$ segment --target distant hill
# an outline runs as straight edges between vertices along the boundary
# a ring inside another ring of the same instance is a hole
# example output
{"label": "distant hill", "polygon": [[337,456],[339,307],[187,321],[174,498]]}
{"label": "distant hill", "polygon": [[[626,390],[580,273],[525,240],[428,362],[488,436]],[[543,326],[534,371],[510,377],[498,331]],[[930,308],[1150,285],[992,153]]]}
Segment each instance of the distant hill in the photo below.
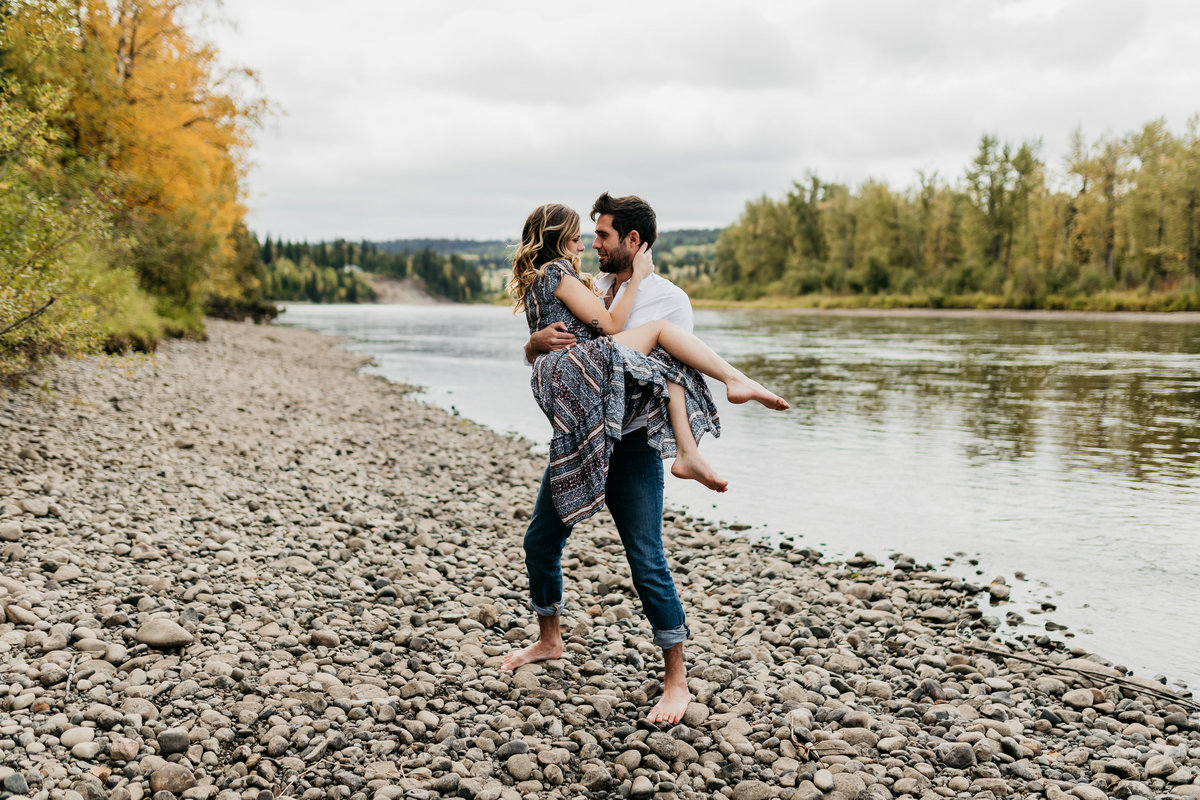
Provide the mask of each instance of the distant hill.
{"label": "distant hill", "polygon": [[496,240],[448,239],[418,239],[414,238],[375,242],[377,247],[387,252],[415,252],[428,249],[440,255],[489,252],[505,249],[507,245],[504,241]]}

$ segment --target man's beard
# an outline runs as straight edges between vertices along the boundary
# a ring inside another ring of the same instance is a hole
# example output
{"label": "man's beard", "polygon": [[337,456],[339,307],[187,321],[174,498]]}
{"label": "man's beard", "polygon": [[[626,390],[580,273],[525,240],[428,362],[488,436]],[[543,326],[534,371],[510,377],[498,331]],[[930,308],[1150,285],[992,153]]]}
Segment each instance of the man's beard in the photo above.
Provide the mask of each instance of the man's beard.
{"label": "man's beard", "polygon": [[627,250],[623,245],[619,250],[609,250],[606,259],[600,261],[599,268],[601,272],[612,274],[617,274],[631,269],[633,256]]}

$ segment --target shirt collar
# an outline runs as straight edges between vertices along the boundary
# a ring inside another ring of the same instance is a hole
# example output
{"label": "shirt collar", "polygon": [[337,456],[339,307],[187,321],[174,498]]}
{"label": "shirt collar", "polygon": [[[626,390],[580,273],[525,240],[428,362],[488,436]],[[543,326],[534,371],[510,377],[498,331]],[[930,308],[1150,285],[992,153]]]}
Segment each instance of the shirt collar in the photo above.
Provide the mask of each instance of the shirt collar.
{"label": "shirt collar", "polygon": [[[608,290],[614,280],[614,276],[610,273],[600,272],[594,282],[598,293],[602,294]],[[651,280],[660,276],[652,272],[646,280]]]}

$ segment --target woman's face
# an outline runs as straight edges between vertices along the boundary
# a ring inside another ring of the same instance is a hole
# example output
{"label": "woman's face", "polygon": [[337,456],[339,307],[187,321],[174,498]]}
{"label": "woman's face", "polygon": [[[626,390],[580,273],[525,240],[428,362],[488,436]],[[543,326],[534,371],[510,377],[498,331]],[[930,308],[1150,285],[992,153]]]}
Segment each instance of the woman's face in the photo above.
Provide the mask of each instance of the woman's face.
{"label": "woman's face", "polygon": [[582,253],[586,249],[582,242],[581,235],[578,231],[568,240],[568,248],[569,252],[576,254]]}

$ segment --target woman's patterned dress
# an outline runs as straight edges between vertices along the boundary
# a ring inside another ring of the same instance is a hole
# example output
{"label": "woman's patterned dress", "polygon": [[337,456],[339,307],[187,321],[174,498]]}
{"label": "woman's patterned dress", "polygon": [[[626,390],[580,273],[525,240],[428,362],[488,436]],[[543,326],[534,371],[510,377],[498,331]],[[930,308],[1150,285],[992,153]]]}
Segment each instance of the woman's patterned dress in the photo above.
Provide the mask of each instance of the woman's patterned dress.
{"label": "woman's patterned dress", "polygon": [[539,356],[534,363],[531,385],[537,402],[554,427],[550,448],[550,481],[555,508],[564,524],[570,526],[601,510],[605,501],[605,487],[612,449],[628,422],[642,412],[648,413],[647,440],[665,459],[676,455],[676,443],[668,416],[668,381],[680,384],[686,391],[688,418],[697,443],[705,433],[720,436],[719,418],[704,378],[657,346],[649,356],[596,333],[577,318],[554,293],[561,280],[579,280],[565,259],[547,264],[526,295],[526,315],[531,334],[555,322],[564,322],[577,341],[574,346]]}

